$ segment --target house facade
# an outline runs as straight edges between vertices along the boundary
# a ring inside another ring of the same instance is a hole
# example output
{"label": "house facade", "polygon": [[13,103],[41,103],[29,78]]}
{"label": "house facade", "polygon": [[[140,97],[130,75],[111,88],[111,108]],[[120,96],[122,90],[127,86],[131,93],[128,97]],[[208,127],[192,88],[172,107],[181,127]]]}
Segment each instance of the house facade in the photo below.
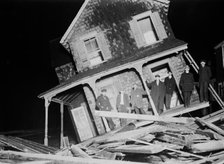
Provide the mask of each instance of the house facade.
{"label": "house facade", "polygon": [[[105,120],[100,117],[95,115],[96,103],[96,99],[99,95],[102,89],[107,89],[109,99],[113,108],[113,112],[117,112],[116,105],[116,98],[120,90],[124,90],[129,96],[134,84],[136,84],[141,88],[147,92],[147,96],[143,99],[145,113],[152,115],[159,115],[151,98],[150,92],[146,84],[146,80],[153,81],[156,74],[159,74],[162,81],[168,75],[167,72],[171,71],[174,76],[177,88],[171,102],[171,107],[176,108],[182,105],[182,98],[179,83],[180,77],[184,70],[186,64],[194,62],[187,49],[187,43],[180,40],[176,39],[170,26],[167,16],[169,5],[169,0],[108,0],[86,0],[60,41],[67,51],[70,52],[74,61],[77,73],[72,76],[59,85],[39,95],[39,98],[45,98],[45,104],[46,119],[45,130],[45,144],[47,144],[48,136],[47,137],[48,121],[48,110],[49,104],[53,101],[61,104],[62,124],[63,125],[63,106],[67,105],[72,112],[78,93],[84,94],[81,105],[91,130],[91,135],[85,134],[80,128],[78,134],[83,134],[84,140],[80,136],[79,141],[85,140],[94,136],[104,134],[110,130]],[[190,101],[198,102],[199,98],[198,93],[195,91]],[[117,127],[120,127],[119,119],[113,119]],[[209,104],[204,104],[203,108]],[[179,114],[185,113],[181,111]],[[63,128],[61,134],[63,136]]]}

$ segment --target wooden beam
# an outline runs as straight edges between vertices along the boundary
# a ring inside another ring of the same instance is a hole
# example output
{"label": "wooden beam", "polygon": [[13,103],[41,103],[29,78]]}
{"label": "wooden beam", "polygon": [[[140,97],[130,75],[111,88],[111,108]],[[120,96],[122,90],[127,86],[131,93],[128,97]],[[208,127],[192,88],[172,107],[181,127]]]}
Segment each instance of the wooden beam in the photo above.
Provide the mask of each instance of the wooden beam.
{"label": "wooden beam", "polygon": [[172,109],[168,110],[161,114],[163,116],[176,116],[180,115],[194,111],[204,108],[208,107],[210,105],[208,104],[210,103],[207,102],[203,103],[191,104],[191,106],[187,108],[180,108]]}
{"label": "wooden beam", "polygon": [[207,126],[211,129],[215,131],[221,135],[223,135],[224,137],[224,130],[215,125],[211,123],[207,122],[200,118],[196,118],[196,120],[202,124],[206,125]]}
{"label": "wooden beam", "polygon": [[183,117],[174,118],[176,117],[162,116],[157,116],[149,115],[137,114],[123,113],[115,112],[99,111],[95,111],[95,115],[102,116],[100,117],[105,117],[122,118],[133,119],[140,120],[157,121],[167,122],[184,123],[188,123],[193,121],[195,119]]}

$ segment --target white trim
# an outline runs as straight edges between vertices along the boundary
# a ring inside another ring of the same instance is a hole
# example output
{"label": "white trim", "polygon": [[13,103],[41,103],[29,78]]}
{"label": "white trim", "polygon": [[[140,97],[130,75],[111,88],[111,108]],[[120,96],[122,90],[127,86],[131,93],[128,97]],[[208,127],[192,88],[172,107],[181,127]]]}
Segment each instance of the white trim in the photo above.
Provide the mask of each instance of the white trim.
{"label": "white trim", "polygon": [[83,35],[83,36],[80,37],[81,40],[85,40],[89,39],[93,37],[96,37],[97,36],[97,32],[95,31],[88,33]]}
{"label": "white trim", "polygon": [[137,20],[147,17],[151,17],[152,13],[151,11],[147,11],[145,12],[144,12],[140,14],[133,16],[132,18],[137,21]]}
{"label": "white trim", "polygon": [[83,4],[78,12],[70,25],[63,36],[60,41],[60,42],[63,46],[65,44],[63,44],[66,39],[74,26],[76,22],[80,16],[83,11],[90,0],[85,0]]}
{"label": "white trim", "polygon": [[155,60],[155,59],[163,57],[173,53],[175,53],[179,51],[187,49],[187,44],[185,44],[180,46],[161,52],[160,52],[151,56],[146,57],[138,60],[136,61],[131,62],[121,65],[117,67],[112,68],[108,70],[105,70],[96,74],[89,76],[87,76],[72,83],[65,86],[63,86],[54,90],[39,97],[40,98],[50,98],[56,95],[57,94],[74,87],[79,85],[82,84],[88,83],[90,80],[89,78],[93,78],[93,76],[95,80],[104,76],[117,72],[125,69],[134,68],[135,65],[143,64],[142,65],[146,63],[150,60]]}

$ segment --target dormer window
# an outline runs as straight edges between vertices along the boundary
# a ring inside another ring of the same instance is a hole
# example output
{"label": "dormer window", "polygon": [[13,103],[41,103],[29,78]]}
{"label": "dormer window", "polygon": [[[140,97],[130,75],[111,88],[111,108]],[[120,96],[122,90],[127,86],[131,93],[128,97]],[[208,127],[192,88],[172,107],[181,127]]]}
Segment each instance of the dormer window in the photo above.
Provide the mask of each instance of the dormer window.
{"label": "dormer window", "polygon": [[132,32],[138,48],[150,45],[158,42],[163,40],[163,39],[167,38],[167,35],[163,24],[158,12],[154,12],[149,11],[142,13],[132,17],[134,18],[129,22],[130,26]]}
{"label": "dormer window", "polygon": [[99,64],[103,62],[104,60],[102,53],[99,47],[99,45],[97,41],[96,37],[91,37],[89,38],[84,40],[85,47],[87,52],[87,54],[90,64],[90,66],[94,66]]}
{"label": "dormer window", "polygon": [[137,20],[137,23],[143,36],[143,38],[145,41],[147,45],[151,44],[159,40],[156,33],[155,29],[150,17],[144,17],[144,18]]}
{"label": "dormer window", "polygon": [[86,69],[87,68],[92,68],[105,62],[112,58],[111,52],[110,52],[109,48],[109,44],[107,39],[105,38],[104,33],[104,32],[97,33],[96,31],[92,31],[94,32],[87,33],[79,37],[78,37],[71,43],[72,45],[73,54],[75,63],[76,63],[76,67],[78,71],[82,71]]}

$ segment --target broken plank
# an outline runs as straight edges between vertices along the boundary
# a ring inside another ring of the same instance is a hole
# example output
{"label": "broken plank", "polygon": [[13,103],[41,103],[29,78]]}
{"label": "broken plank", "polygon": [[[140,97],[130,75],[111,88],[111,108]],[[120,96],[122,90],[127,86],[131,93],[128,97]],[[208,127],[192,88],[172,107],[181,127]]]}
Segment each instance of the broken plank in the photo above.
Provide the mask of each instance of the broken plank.
{"label": "broken plank", "polygon": [[124,141],[128,139],[129,138],[139,138],[144,136],[150,133],[157,132],[161,132],[167,130],[167,128],[160,125],[150,125],[152,126],[148,126],[133,130],[129,131],[122,132],[114,134],[115,135],[108,136],[105,138],[99,138],[95,140],[95,143],[103,143],[119,141]]}
{"label": "broken plank", "polygon": [[151,115],[137,114],[123,113],[115,112],[99,111],[95,111],[95,115],[103,117],[121,118],[133,119],[140,120],[157,121],[168,122],[183,123],[183,124],[191,122],[195,119],[192,118],[184,117],[178,117],[178,118],[167,116],[155,116]]}
{"label": "broken plank", "polygon": [[[172,149],[168,147],[165,147],[164,145],[164,149],[168,150],[182,154],[190,156],[196,157],[200,159],[204,159],[205,157],[198,155],[186,152],[178,150]],[[131,138],[129,138],[129,140],[137,142],[148,145],[153,145],[153,144],[143,141]]]}
{"label": "broken plank", "polygon": [[75,145],[72,145],[71,148],[72,153],[77,156],[80,157],[87,158],[91,158],[88,154],[83,151],[82,149]]}
{"label": "broken plank", "polygon": [[163,113],[160,115],[165,116],[176,116],[191,112],[204,108],[208,107],[209,105],[209,103],[207,102],[203,103],[197,103],[191,104],[191,106],[187,108],[179,108],[167,110]]}
{"label": "broken plank", "polygon": [[107,148],[106,150],[110,151],[111,152],[118,152],[127,153],[142,154],[155,154],[160,152],[164,150],[165,150],[162,146],[158,145],[149,145],[151,146],[147,145],[122,145],[124,146],[120,146],[115,148]]}
{"label": "broken plank", "polygon": [[202,124],[206,125],[207,126],[211,129],[215,131],[224,136],[224,130],[215,125],[211,123],[207,122],[204,120],[200,118],[196,118],[196,120]]}
{"label": "broken plank", "polygon": [[191,149],[192,149],[194,153],[201,152],[208,152],[218,150],[224,149],[224,140],[213,140],[203,143],[193,144],[191,145]]}

